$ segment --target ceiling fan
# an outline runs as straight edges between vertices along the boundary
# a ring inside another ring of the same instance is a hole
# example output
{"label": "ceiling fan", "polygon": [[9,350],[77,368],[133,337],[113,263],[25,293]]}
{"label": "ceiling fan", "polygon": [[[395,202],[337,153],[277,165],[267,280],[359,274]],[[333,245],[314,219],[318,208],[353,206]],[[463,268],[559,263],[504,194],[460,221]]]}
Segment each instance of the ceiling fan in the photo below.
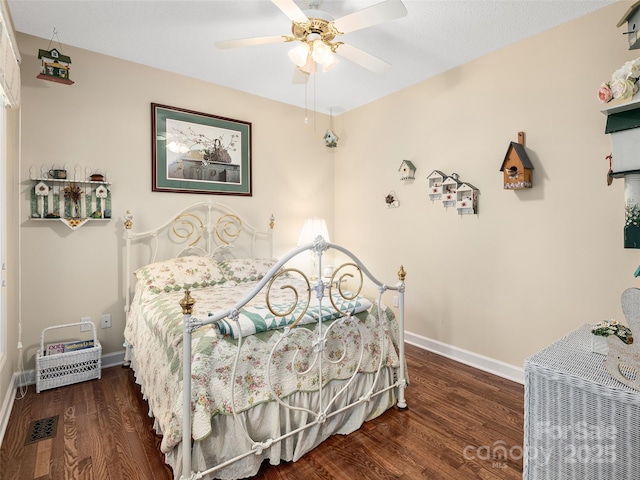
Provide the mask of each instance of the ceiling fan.
{"label": "ceiling fan", "polygon": [[407,10],[401,0],[387,0],[344,16],[334,20],[330,14],[319,9],[323,0],[306,0],[309,10],[302,11],[293,0],[271,0],[292,22],[291,35],[268,36],[215,42],[216,47],[223,49],[286,42],[299,42],[289,53],[289,57],[299,70],[307,74],[316,73],[320,64],[325,72],[338,63],[337,55],[377,74],[383,74],[392,67],[389,63],[358,48],[337,40],[341,35],[406,16]]}

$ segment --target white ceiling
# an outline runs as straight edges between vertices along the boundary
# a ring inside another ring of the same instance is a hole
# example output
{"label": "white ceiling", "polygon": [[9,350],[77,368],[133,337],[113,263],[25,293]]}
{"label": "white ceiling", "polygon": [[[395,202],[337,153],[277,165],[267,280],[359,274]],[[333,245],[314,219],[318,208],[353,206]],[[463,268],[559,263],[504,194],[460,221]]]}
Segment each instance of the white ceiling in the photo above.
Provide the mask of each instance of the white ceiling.
{"label": "white ceiling", "polygon": [[[344,59],[333,70],[315,75],[308,83],[306,95],[304,83],[294,83],[294,68],[287,55],[291,43],[274,44],[222,50],[214,46],[215,41],[260,36],[285,35],[291,34],[291,22],[270,0],[8,0],[16,31],[44,38],[42,48],[50,48],[69,45],[178,73],[301,107],[315,105],[318,112],[338,114],[382,97],[508,45],[613,3],[613,0],[403,0],[408,12],[407,17],[343,35],[341,40],[393,64],[391,71],[378,76]],[[382,0],[324,0],[321,8],[337,18],[377,3]],[[72,63],[71,76],[84,67],[80,64]],[[305,0],[295,0],[299,7],[307,10]],[[620,17],[627,9],[621,7]]]}

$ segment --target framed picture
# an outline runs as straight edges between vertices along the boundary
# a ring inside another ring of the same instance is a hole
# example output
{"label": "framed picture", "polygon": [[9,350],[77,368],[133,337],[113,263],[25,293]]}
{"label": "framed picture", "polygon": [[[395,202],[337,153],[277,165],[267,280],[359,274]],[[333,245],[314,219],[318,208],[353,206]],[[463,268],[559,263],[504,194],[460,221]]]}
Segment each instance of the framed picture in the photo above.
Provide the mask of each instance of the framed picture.
{"label": "framed picture", "polygon": [[152,103],[152,191],[168,192],[239,195],[252,196],[251,155],[251,123],[159,104]]}

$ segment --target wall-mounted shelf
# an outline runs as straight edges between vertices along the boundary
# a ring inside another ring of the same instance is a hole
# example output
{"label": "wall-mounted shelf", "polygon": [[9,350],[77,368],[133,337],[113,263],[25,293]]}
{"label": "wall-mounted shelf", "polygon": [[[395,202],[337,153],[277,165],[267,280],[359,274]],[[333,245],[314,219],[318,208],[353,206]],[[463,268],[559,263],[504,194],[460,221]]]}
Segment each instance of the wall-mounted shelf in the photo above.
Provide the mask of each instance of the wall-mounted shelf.
{"label": "wall-mounted shelf", "polygon": [[[31,200],[30,219],[34,221],[61,221],[70,228],[74,230],[91,221],[107,221],[111,219],[111,201],[110,182],[104,181],[88,180],[76,180],[79,176],[77,170],[73,180],[65,178],[51,178],[46,171],[40,171],[41,175],[36,177],[32,174],[30,180],[31,190],[30,194]],[[99,174],[91,175],[87,170],[86,174],[87,178],[100,178]]]}

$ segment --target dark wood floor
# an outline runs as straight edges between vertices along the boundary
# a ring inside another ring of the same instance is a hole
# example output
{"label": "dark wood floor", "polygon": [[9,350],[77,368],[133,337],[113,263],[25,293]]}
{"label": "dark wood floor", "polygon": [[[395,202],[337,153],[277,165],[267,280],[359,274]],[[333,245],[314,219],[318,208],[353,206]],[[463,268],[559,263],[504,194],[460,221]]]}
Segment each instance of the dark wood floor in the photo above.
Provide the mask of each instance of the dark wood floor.
{"label": "dark wood floor", "polygon": [[[295,479],[349,480],[354,478],[375,479],[423,479],[434,480],[487,479],[522,479],[523,386],[485,373],[412,346],[408,344],[406,353],[411,385],[406,392],[409,410],[392,409],[348,436],[333,436],[297,462],[273,466],[265,464],[255,478],[268,480]],[[129,369],[115,367],[103,370],[102,379],[36,393],[32,385],[26,397],[15,402],[0,451],[0,480],[78,479],[147,479],[160,480],[173,478],[171,470],[165,466],[145,403]],[[59,418],[55,436],[25,445],[32,421],[55,416]],[[505,457],[500,446],[512,452]]]}

